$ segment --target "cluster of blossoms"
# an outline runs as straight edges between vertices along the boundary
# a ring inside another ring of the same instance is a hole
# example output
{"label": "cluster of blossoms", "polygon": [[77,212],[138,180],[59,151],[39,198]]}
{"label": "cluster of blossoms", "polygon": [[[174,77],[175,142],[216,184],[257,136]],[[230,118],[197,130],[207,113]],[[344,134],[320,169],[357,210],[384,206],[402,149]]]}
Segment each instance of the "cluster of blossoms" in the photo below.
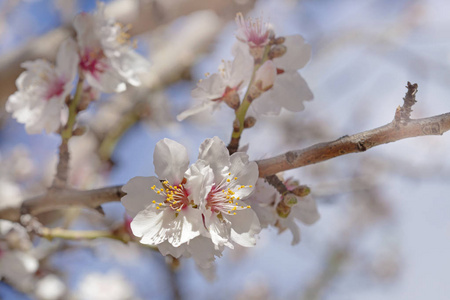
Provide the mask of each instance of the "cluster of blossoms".
{"label": "cluster of blossoms", "polygon": [[169,254],[176,258],[181,256],[188,257],[192,256],[198,265],[203,268],[210,267],[216,256],[220,256],[225,246],[232,248],[234,243],[247,247],[256,245],[256,236],[260,230],[259,220],[246,199],[252,193],[258,177],[257,163],[248,161],[247,154],[238,152],[230,156],[224,143],[218,137],[206,140],[200,145],[198,160],[190,166],[186,149],[175,141],[165,139],[158,142],[154,152],[154,162],[156,177],[134,177],[122,189],[128,194],[121,199],[123,204],[132,218],[131,229],[136,236],[141,238],[141,243],[157,247],[163,255]]}
{"label": "cluster of blossoms", "polygon": [[104,13],[105,7],[103,3],[99,3],[97,12],[93,14],[82,13],[76,16],[73,24],[76,32],[76,40],[70,38],[63,42],[58,51],[55,65],[42,59],[24,62],[21,66],[26,69],[16,80],[18,91],[9,97],[5,108],[20,123],[25,124],[26,131],[30,134],[40,133],[44,130],[48,133],[55,132],[67,122],[67,109],[66,102],[70,97],[74,87],[74,83],[78,72],[79,82],[83,83],[77,86],[81,99],[78,109],[86,108],[90,101],[95,100],[100,92],[110,93],[126,90],[126,83],[137,86],[141,84],[138,74],[145,72],[148,67],[148,62],[135,52],[126,28],[113,20],[106,18]]}
{"label": "cluster of blossoms", "polygon": [[244,100],[251,102],[250,113],[254,115],[278,115],[282,107],[295,113],[304,109],[303,101],[312,100],[313,96],[306,82],[300,75],[297,70],[303,68],[311,57],[311,48],[299,34],[285,37],[276,37],[271,24],[263,22],[262,19],[249,19],[245,20],[242,14],[238,14],[236,18],[238,29],[236,36],[237,40],[233,48],[234,61],[223,61],[219,67],[219,71],[200,81],[192,92],[192,96],[199,104],[179,114],[177,118],[181,121],[187,117],[207,109],[217,109],[222,101],[233,109],[237,110]]}

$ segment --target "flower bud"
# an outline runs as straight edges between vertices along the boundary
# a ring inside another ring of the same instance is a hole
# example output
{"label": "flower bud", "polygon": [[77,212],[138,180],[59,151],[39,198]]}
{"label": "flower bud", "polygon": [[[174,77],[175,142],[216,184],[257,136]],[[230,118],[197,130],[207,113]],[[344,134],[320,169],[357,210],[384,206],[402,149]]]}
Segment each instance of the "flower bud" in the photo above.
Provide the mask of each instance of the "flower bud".
{"label": "flower bud", "polygon": [[309,187],[305,185],[301,185],[295,188],[291,191],[292,193],[299,197],[304,197],[310,194],[311,191]]}
{"label": "flower bud", "polygon": [[247,117],[244,121],[244,128],[250,128],[254,126],[256,122],[256,119],[254,117],[251,116]]}
{"label": "flower bud", "polygon": [[260,66],[255,75],[254,85],[260,90],[263,92],[266,91],[272,87],[275,81],[276,76],[277,72],[276,68],[274,64],[271,60],[267,60],[262,66]]}
{"label": "flower bud", "polygon": [[231,108],[235,110],[239,108],[240,104],[240,98],[236,90],[231,90],[225,94],[222,98],[223,101]]}
{"label": "flower bud", "polygon": [[285,37],[279,37],[274,39],[274,44],[279,45],[283,44],[285,41]]}
{"label": "flower bud", "polygon": [[284,55],[287,51],[287,47],[283,45],[277,45],[273,47],[272,47],[268,54],[269,59],[272,59],[280,57]]}
{"label": "flower bud", "polygon": [[287,218],[289,215],[293,206],[297,204],[297,198],[294,194],[288,193],[285,195],[283,195],[281,200],[278,204],[276,208],[276,211],[279,216],[283,218]]}

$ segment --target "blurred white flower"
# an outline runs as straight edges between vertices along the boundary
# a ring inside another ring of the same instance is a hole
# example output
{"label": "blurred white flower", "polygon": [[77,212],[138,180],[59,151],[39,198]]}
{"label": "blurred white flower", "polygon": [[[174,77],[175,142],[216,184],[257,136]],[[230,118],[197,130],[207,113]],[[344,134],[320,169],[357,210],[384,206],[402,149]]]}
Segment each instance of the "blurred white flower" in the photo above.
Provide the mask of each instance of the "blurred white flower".
{"label": "blurred white flower", "polygon": [[214,110],[220,107],[221,102],[225,102],[229,106],[234,109],[238,108],[240,104],[240,97],[245,90],[246,90],[252,74],[254,62],[252,57],[247,53],[243,51],[237,51],[233,61],[223,61],[219,68],[219,73],[215,73],[205,79],[199,81],[196,88],[192,91],[191,96],[201,103],[183,112],[177,116],[177,120],[181,121],[190,116],[205,110]]}
{"label": "blurred white flower", "polygon": [[66,291],[66,287],[63,281],[55,275],[49,274],[41,279],[36,283],[35,294],[39,300],[55,300],[62,299]]}
{"label": "blurred white flower", "polygon": [[133,287],[122,274],[113,271],[106,274],[96,273],[90,273],[82,279],[75,294],[77,299],[84,300],[128,300],[137,299]]}
{"label": "blurred white flower", "polygon": [[293,112],[297,112],[304,109],[303,101],[308,101],[313,99],[313,95],[306,82],[296,70],[303,68],[309,60],[311,56],[311,49],[310,45],[305,43],[304,39],[299,35],[287,36],[284,43],[287,51],[283,56],[273,58],[273,62],[277,70],[277,75],[272,88],[260,96],[257,100],[253,102],[251,107],[257,114],[274,115],[278,115],[282,107]]}
{"label": "blurred white flower", "polygon": [[39,265],[37,260],[29,251],[31,248],[31,243],[25,229],[18,224],[3,220],[0,220],[0,279],[4,279],[14,287],[22,291],[30,291],[33,286],[34,280],[34,274],[37,270]]}
{"label": "blurred white flower", "polygon": [[142,83],[138,75],[147,71],[149,67],[149,63],[146,59],[135,52],[133,45],[129,40],[130,36],[127,32],[128,27],[124,26],[105,16],[105,4],[98,1],[98,6],[97,11],[92,14],[84,13],[78,14],[74,20],[74,27],[76,31],[79,48],[80,64],[80,68],[84,75],[89,85],[105,93],[120,92],[126,90],[126,82],[137,87]]}
{"label": "blurred white flower", "polygon": [[66,117],[65,102],[65,98],[71,93],[73,86],[73,82],[77,71],[78,57],[76,51],[76,44],[70,39],[63,42],[57,53],[56,66],[46,61],[41,59],[25,62],[20,65],[26,69],[16,80],[16,85],[19,90],[9,97],[5,107],[19,123],[25,124],[26,133],[33,134],[41,133],[43,129],[48,133],[57,131]]}
{"label": "blurred white flower", "polygon": [[272,27],[270,23],[263,22],[263,18],[257,18],[254,20],[250,18],[245,19],[242,13],[238,13],[235,19],[238,29],[236,34],[236,38],[240,41],[247,44],[250,48],[259,47],[263,47],[269,43],[269,39]]}
{"label": "blurred white flower", "polygon": [[[249,202],[256,213],[261,223],[261,227],[265,228],[269,226],[274,226],[279,228],[281,232],[287,228],[291,231],[293,236],[292,245],[298,244],[300,241],[300,229],[295,220],[297,220],[307,225],[310,225],[316,222],[320,217],[317,208],[315,200],[309,195],[305,197],[296,197],[297,203],[291,208],[289,214],[286,218],[280,217],[276,210],[277,206],[282,199],[281,195],[277,192],[275,188],[269,184],[263,179],[258,179],[256,186],[255,193],[251,195],[248,202]],[[288,189],[293,188],[292,181],[287,180],[286,184]]]}

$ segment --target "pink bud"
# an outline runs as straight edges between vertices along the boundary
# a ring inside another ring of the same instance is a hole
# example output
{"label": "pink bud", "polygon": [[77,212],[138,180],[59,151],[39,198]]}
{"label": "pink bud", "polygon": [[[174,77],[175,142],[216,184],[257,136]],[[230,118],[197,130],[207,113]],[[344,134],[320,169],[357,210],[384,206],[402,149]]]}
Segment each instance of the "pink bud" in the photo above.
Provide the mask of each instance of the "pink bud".
{"label": "pink bud", "polygon": [[268,60],[258,69],[255,75],[255,85],[262,91],[266,91],[272,87],[274,83],[277,73],[276,67],[275,67],[274,63],[270,60]]}

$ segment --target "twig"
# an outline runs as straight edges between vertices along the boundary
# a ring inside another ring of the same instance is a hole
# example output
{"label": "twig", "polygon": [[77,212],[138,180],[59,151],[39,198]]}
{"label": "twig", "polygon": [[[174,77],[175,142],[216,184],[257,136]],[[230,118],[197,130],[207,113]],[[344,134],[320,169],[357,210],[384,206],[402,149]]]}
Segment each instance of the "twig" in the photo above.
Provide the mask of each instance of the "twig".
{"label": "twig", "polygon": [[257,161],[259,169],[259,176],[264,177],[284,171],[309,165],[318,163],[336,157],[347,154],[363,152],[373,147],[407,138],[431,135],[441,135],[450,129],[450,113],[440,115],[422,119],[410,120],[405,124],[398,125],[395,121],[381,127],[352,135],[342,137],[334,141],[317,144],[304,149],[289,151],[281,155],[274,157]]}

